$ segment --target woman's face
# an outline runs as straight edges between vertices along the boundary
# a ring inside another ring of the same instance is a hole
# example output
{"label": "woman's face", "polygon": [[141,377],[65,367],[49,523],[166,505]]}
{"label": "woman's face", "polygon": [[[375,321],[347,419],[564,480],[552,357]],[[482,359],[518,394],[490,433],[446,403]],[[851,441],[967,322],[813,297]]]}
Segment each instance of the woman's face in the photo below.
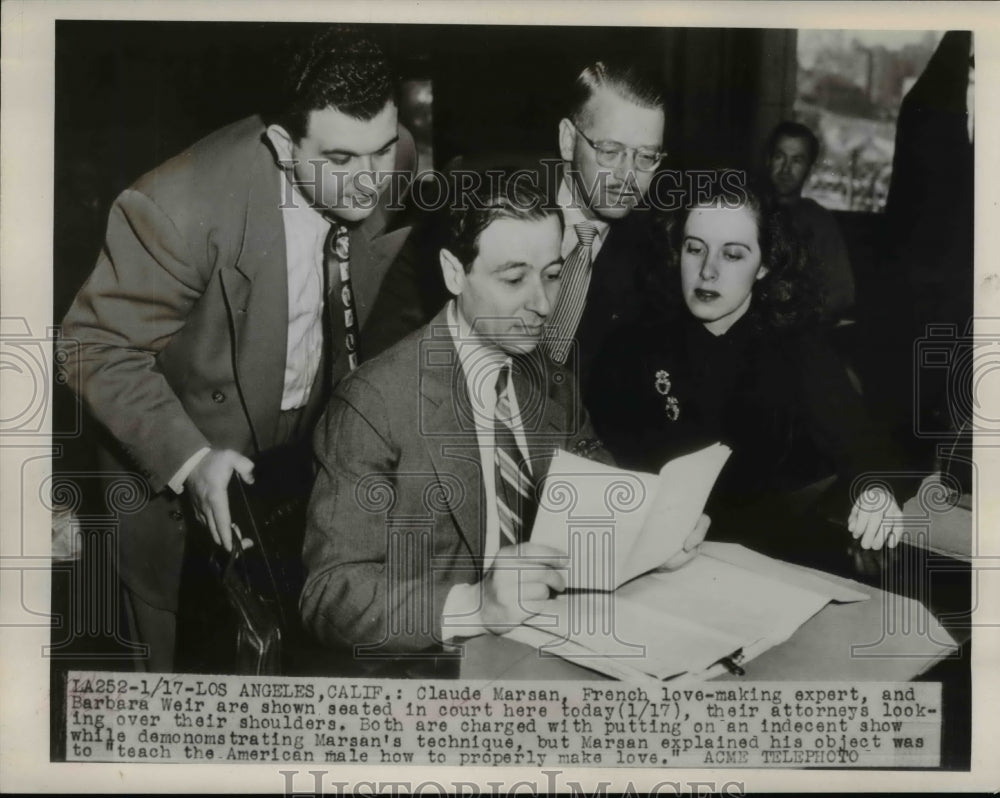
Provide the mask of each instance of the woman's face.
{"label": "woman's face", "polygon": [[735,208],[702,208],[693,210],[687,217],[681,251],[681,277],[682,289],[688,309],[713,335],[723,335],[750,307],[753,283],[767,272],[762,265],[756,218],[748,207]]}

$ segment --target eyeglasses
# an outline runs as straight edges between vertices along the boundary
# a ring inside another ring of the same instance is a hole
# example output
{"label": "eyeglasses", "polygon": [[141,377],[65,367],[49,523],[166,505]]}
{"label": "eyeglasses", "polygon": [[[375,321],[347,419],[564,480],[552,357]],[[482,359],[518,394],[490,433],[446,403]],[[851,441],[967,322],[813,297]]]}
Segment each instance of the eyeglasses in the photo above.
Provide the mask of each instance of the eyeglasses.
{"label": "eyeglasses", "polygon": [[594,149],[597,162],[601,167],[614,168],[620,165],[624,156],[628,153],[632,153],[636,169],[643,171],[654,171],[668,153],[644,147],[634,148],[628,147],[618,141],[595,141],[589,138],[575,123],[571,123],[582,138]]}

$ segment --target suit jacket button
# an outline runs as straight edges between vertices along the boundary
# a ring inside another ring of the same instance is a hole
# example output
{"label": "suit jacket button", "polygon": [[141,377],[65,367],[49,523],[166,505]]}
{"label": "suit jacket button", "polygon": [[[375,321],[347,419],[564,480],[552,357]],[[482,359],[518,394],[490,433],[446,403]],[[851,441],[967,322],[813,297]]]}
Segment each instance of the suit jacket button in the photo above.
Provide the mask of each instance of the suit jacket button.
{"label": "suit jacket button", "polygon": [[225,401],[226,397],[224,393],[220,390],[215,390],[212,395],[213,402],[217,403],[221,403]]}
{"label": "suit jacket button", "polygon": [[170,511],[169,515],[171,519],[178,522],[183,519],[183,515],[181,511],[175,509]]}

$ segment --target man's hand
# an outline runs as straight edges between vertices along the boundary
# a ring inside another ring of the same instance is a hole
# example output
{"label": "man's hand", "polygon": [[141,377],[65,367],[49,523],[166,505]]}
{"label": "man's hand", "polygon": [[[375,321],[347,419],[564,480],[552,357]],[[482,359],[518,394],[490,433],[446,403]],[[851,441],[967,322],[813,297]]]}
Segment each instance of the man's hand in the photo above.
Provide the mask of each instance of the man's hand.
{"label": "man's hand", "polygon": [[700,551],[700,545],[704,540],[710,525],[710,518],[703,513],[684,542],[682,550],[673,556],[660,566],[660,570],[676,570],[697,556]]}
{"label": "man's hand", "polygon": [[848,529],[863,549],[879,549],[886,545],[892,549],[900,542],[903,532],[902,513],[897,502],[886,490],[880,487],[875,487],[870,490],[865,491],[858,497],[853,506],[848,521]]}
{"label": "man's hand", "polygon": [[[185,479],[185,488],[190,497],[195,514],[199,522],[208,527],[215,543],[224,547],[227,552],[232,551],[232,528],[227,490],[234,471],[248,484],[253,484],[253,462],[236,451],[227,449],[211,449]],[[243,539],[244,549],[251,541]]]}
{"label": "man's hand", "polygon": [[565,578],[558,568],[567,566],[567,554],[550,547],[535,543],[526,542],[513,546],[506,546],[499,549],[493,563],[483,578],[482,603],[481,615],[484,627],[495,634],[503,634],[537,612],[524,608],[523,603],[536,602],[549,599],[550,591],[561,592],[566,588]]}

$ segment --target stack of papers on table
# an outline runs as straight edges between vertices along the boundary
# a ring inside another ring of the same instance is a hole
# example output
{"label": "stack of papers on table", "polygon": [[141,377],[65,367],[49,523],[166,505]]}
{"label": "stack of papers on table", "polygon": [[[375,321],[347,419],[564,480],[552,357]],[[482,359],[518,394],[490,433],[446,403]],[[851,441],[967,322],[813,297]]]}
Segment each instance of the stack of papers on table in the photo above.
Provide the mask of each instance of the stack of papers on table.
{"label": "stack of papers on table", "polygon": [[784,641],[830,601],[847,602],[866,600],[868,595],[810,570],[783,563],[734,544],[705,542],[700,555],[674,572],[650,572],[611,593],[595,591],[570,591],[553,600],[532,605],[539,613],[507,636],[538,648],[544,655],[555,655],[618,678],[652,678],[660,680],[685,674],[700,675],[724,658],[735,656],[745,662]]}
{"label": "stack of papers on table", "polygon": [[528,605],[536,614],[507,636],[538,648],[543,654],[554,655],[619,678],[651,678],[660,680],[686,674],[697,677],[724,659],[747,661],[785,640],[830,601],[851,602],[868,599],[867,595],[820,573],[780,562],[735,544],[704,543],[698,556],[674,571],[656,570],[682,550],[730,453],[729,447],[716,444],[668,462],[658,475],[627,471],[558,452],[539,495],[539,509],[530,539],[568,553],[566,571],[568,590],[557,598]]}

